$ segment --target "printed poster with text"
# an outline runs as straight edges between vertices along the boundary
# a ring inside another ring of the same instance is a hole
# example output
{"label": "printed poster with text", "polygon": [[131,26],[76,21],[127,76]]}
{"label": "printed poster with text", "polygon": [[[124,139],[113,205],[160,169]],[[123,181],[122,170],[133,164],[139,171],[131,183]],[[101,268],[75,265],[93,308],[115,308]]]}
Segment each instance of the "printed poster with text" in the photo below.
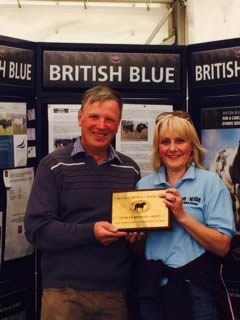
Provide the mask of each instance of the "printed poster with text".
{"label": "printed poster with text", "polygon": [[11,168],[15,167],[26,166],[27,162],[27,126],[26,103],[8,102],[0,102],[0,168],[4,169],[7,168]]}
{"label": "printed poster with text", "polygon": [[[226,108],[202,109],[202,127],[201,136],[203,145],[207,150],[205,165],[211,170],[217,173],[225,183],[231,195],[232,199],[235,220],[238,231],[240,231],[240,143],[240,107],[231,107]],[[227,286],[232,303],[234,315],[236,320],[240,320],[240,281],[239,264],[230,264],[228,265],[224,265],[223,272],[223,276]]]}
{"label": "printed poster with text", "polygon": [[80,136],[80,128],[78,122],[78,113],[80,109],[81,105],[75,104],[77,105],[64,105],[55,104],[51,105],[48,105],[48,123],[49,145],[49,152],[51,152],[58,148],[65,146],[71,143],[74,143],[76,139]]}
{"label": "printed poster with text", "polygon": [[174,109],[172,105],[156,105],[144,104],[129,104],[125,103],[123,107],[122,114],[122,118],[121,122],[120,127],[116,136],[116,149],[121,152],[127,155],[137,162],[139,166],[141,171],[141,175],[144,176],[152,172],[151,154],[152,154],[153,139],[155,126],[155,122],[158,115],[163,112],[170,112]]}
{"label": "printed poster with text", "polygon": [[207,153],[205,157],[205,164],[207,168],[217,173],[224,181],[231,195],[233,202],[233,206],[237,228],[240,231],[240,143],[240,107],[233,107],[227,108],[202,109],[202,126],[201,137],[203,146],[207,149]]}
{"label": "printed poster with text", "polygon": [[34,177],[34,172],[33,168],[24,168],[20,169],[3,170],[3,176],[4,182],[7,192],[6,221],[5,247],[4,256],[4,261],[18,258],[23,257],[32,253],[33,249],[26,239],[25,235],[24,222],[24,218],[26,210],[28,200],[32,186],[33,181]]}

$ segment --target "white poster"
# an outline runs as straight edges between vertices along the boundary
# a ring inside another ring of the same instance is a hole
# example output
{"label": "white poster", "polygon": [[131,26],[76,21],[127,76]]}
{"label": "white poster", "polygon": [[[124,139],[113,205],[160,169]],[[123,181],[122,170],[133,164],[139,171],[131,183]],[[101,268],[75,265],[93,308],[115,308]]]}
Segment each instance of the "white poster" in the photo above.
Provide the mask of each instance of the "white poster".
{"label": "white poster", "polygon": [[20,135],[20,134],[18,135],[14,135],[14,140],[13,138],[14,144],[14,158],[15,160],[14,167],[17,167],[26,166],[27,162],[27,135],[25,134]]}
{"label": "white poster", "polygon": [[17,258],[25,256],[31,254],[33,250],[31,246],[27,241],[25,237],[24,222],[24,218],[26,210],[27,204],[31,189],[34,177],[34,172],[33,168],[22,168],[24,169],[19,169],[3,170],[3,178],[7,193],[6,220],[5,248],[4,255],[4,260],[8,260]]}
{"label": "white poster", "polygon": [[138,163],[141,170],[141,175],[144,176],[152,172],[152,165],[151,160],[153,140],[153,136],[155,125],[155,121],[157,116],[162,112],[169,111],[171,112],[173,109],[173,105],[162,105],[128,104],[124,104],[123,108],[121,124],[118,133],[116,137],[116,149],[121,152],[129,156]]}
{"label": "white poster", "polygon": [[48,111],[49,143],[49,152],[51,152],[57,148],[67,145],[75,141],[80,135],[80,129],[78,123],[78,113],[80,109],[81,105],[80,104],[66,105],[59,105],[56,104],[52,105],[48,105]]}

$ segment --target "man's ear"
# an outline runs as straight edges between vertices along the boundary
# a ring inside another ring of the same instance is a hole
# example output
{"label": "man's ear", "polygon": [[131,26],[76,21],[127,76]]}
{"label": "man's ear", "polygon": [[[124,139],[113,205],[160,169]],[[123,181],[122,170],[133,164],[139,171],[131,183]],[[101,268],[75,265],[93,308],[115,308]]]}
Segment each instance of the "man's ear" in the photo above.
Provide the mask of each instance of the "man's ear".
{"label": "man's ear", "polygon": [[81,109],[78,113],[78,124],[80,128],[81,126],[81,119],[82,117],[82,113]]}
{"label": "man's ear", "polygon": [[121,128],[120,129],[121,124],[121,120],[117,128],[116,133],[117,134]]}

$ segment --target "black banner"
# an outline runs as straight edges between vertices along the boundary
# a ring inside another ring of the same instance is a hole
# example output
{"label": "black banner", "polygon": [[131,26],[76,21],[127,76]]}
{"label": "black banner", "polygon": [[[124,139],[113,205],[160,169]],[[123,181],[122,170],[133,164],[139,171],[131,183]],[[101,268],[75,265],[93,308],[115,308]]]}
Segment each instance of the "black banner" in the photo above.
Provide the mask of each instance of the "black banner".
{"label": "black banner", "polygon": [[84,88],[101,83],[107,84],[117,88],[157,89],[174,90],[180,90],[181,73],[185,70],[181,70],[180,57],[180,53],[133,53],[111,52],[88,52],[66,51],[49,51],[47,50],[43,52],[43,88],[76,88],[80,87]]}
{"label": "black banner", "polygon": [[33,87],[33,69],[34,53],[32,50],[1,45],[0,46],[0,85],[14,85],[28,87]]}
{"label": "black banner", "polygon": [[226,108],[215,108],[203,109],[202,112],[202,129],[225,129],[240,128],[240,107],[230,107]]}
{"label": "black banner", "polygon": [[192,52],[192,74],[190,74],[192,86],[196,88],[205,86],[218,85],[236,83],[240,83],[240,45],[239,47],[221,48],[215,49],[196,52]]}

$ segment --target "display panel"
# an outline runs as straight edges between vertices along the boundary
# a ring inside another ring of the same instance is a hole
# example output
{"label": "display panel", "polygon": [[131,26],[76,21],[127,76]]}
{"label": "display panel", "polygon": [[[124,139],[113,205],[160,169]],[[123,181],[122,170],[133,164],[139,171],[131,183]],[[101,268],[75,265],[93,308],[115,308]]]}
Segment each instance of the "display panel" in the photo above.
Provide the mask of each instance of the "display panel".
{"label": "display panel", "polygon": [[238,230],[240,230],[240,106],[238,107],[202,109],[202,129],[201,134],[202,144],[208,151],[205,158],[205,164],[207,168],[217,173],[225,183],[232,197],[236,225]]}

